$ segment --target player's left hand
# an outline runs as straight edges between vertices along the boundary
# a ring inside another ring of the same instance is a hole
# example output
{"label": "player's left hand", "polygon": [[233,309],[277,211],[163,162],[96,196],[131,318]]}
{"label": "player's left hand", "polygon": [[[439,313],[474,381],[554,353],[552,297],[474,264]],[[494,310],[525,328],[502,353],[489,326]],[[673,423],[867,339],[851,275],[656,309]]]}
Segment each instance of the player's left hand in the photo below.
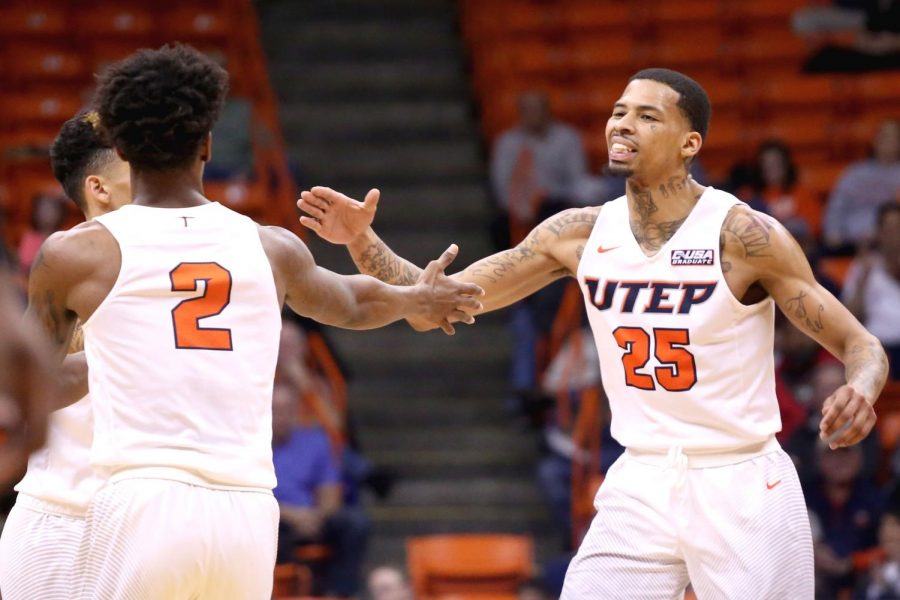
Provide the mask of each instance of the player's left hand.
{"label": "player's left hand", "polygon": [[866,437],[875,425],[876,415],[872,404],[849,384],[844,384],[825,400],[822,410],[823,417],[820,423],[820,437],[828,442],[831,449],[852,445],[857,443]]}
{"label": "player's left hand", "polygon": [[362,203],[330,188],[317,186],[308,191],[303,191],[296,205],[306,214],[300,217],[301,224],[314,231],[325,240],[335,244],[346,245],[365,232],[371,225],[376,214],[380,193],[379,189],[370,189]]}

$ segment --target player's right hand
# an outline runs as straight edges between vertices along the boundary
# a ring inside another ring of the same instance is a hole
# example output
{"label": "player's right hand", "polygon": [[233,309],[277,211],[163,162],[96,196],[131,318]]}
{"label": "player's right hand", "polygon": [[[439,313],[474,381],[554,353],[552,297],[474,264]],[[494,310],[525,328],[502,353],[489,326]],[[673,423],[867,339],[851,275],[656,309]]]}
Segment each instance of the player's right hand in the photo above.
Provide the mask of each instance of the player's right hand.
{"label": "player's right hand", "polygon": [[325,240],[335,244],[346,245],[365,232],[371,225],[374,219],[380,195],[379,189],[371,189],[366,196],[364,201],[360,202],[328,187],[316,186],[309,191],[303,191],[297,205],[306,215],[300,217],[301,224],[314,231]]}
{"label": "player's right hand", "polygon": [[449,336],[455,333],[454,323],[472,324],[475,320],[473,314],[484,309],[477,297],[484,295],[483,289],[475,284],[459,282],[447,276],[444,272],[458,254],[458,246],[452,244],[438,259],[430,262],[418,279],[416,285],[421,291],[424,299],[421,313],[417,316],[406,319],[416,331],[425,331],[439,327]]}

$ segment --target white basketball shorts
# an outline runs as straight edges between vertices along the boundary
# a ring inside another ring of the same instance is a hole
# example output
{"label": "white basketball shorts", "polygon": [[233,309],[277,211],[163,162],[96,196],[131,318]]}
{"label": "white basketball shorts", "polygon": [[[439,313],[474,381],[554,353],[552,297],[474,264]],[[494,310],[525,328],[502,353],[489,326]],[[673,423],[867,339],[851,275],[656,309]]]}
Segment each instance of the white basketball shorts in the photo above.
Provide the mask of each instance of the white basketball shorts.
{"label": "white basketball shorts", "polygon": [[19,493],[16,504],[10,512],[0,536],[0,595],[5,600],[71,600],[78,588],[72,576],[85,529],[85,517],[63,514],[53,509],[53,505]]}
{"label": "white basketball shorts", "polygon": [[667,454],[653,455],[626,451],[610,469],[595,499],[596,515],[567,574],[561,600],[611,599],[624,600],[669,600],[682,598],[689,581],[699,600],[770,599],[812,600],[814,596],[813,550],[808,515],[796,470],[790,458],[775,444],[774,449],[742,461],[733,455],[723,457],[728,464],[710,466],[717,458],[686,456],[677,448]]}
{"label": "white basketball shorts", "polygon": [[83,580],[80,599],[151,600],[212,599],[219,600],[267,600],[271,597],[276,553],[279,510],[273,494],[265,492],[214,489],[166,479],[124,479],[110,484],[95,495],[88,510],[85,542],[80,553],[76,573]]}

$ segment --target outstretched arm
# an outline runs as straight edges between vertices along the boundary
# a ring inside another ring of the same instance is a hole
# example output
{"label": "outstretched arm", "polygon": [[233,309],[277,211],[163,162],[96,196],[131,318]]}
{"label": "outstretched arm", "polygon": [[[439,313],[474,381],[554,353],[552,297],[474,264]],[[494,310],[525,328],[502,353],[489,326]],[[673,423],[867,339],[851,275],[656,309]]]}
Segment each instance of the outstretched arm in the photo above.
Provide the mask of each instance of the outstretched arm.
{"label": "outstretched arm", "polygon": [[855,444],[868,435],[875,423],[874,405],[887,379],[888,365],[886,355],[877,338],[870,334],[841,302],[816,282],[804,252],[783,226],[775,220],[743,206],[732,208],[723,226],[725,241],[725,261],[723,268],[747,269],[751,275],[772,297],[791,322],[844,363],[847,383],[825,400],[820,428],[823,439],[829,439],[832,448]]}
{"label": "outstretched arm", "polygon": [[[583,246],[597,218],[598,209],[572,209],[556,214],[539,225],[517,246],[477,261],[452,277],[460,281],[478,284],[486,291],[482,301],[485,312],[505,307],[531,294],[567,274],[574,275]],[[371,190],[362,204],[330,188],[316,187],[301,195],[298,205],[308,216],[301,217],[301,222],[328,241],[346,245],[359,271],[395,285],[409,285],[415,281],[421,271],[418,267],[394,253],[377,235],[371,227],[378,201],[378,190]]]}
{"label": "outstretched arm", "polygon": [[305,244],[293,234],[277,227],[262,227],[260,231],[264,247],[272,265],[281,296],[292,310],[322,323],[350,329],[367,329],[376,328],[404,318],[419,319],[452,334],[452,322],[473,322],[470,312],[480,311],[481,303],[475,298],[483,293],[479,286],[452,281],[442,274],[457,254],[456,246],[451,246],[437,261],[433,261],[421,274],[415,285],[407,286],[388,285],[372,277],[362,275],[342,276],[317,266]]}
{"label": "outstretched arm", "polygon": [[22,317],[21,307],[14,296],[11,281],[0,271],[0,342],[0,426],[6,438],[0,449],[0,485],[5,485],[20,474],[30,452],[43,445],[50,405],[55,395],[53,371],[49,348],[40,334],[38,328],[30,319]]}

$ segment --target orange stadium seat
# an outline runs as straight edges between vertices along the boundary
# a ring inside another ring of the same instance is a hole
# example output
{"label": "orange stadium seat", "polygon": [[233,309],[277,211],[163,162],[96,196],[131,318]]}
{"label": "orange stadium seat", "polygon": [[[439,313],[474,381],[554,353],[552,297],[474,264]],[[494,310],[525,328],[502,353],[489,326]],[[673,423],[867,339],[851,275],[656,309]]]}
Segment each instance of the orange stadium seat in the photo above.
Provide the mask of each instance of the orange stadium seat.
{"label": "orange stadium seat", "polygon": [[595,34],[601,34],[606,30],[611,30],[620,35],[628,32],[631,28],[634,12],[630,3],[606,3],[595,0],[565,0],[556,8],[567,30],[574,33],[587,32]]}
{"label": "orange stadium seat", "polygon": [[580,36],[573,39],[570,46],[571,50],[570,65],[577,71],[583,75],[588,75],[603,73],[610,74],[621,73],[624,81],[632,69],[633,50],[635,45],[629,35],[624,34],[597,36]]}
{"label": "orange stadium seat", "polygon": [[534,557],[533,541],[527,536],[501,534],[465,534],[461,535],[439,535],[407,539],[407,552],[410,576],[417,597],[453,594],[514,594],[519,584],[532,576]]}
{"label": "orange stadium seat", "polygon": [[807,76],[799,75],[792,77],[774,77],[765,81],[761,81],[754,86],[762,109],[770,114],[800,106],[804,107],[804,115],[809,113],[805,111],[818,109],[825,111],[831,111],[839,108],[840,98],[839,90],[834,78],[829,76]]}
{"label": "orange stadium seat", "polygon": [[59,126],[67,119],[74,115],[81,108],[82,103],[78,95],[64,89],[43,92],[39,91],[14,93],[0,95],[0,109],[6,121],[16,126],[38,124],[49,124]]}
{"label": "orange stadium seat", "polygon": [[49,43],[44,44],[29,42],[27,43],[10,43],[7,48],[7,71],[12,79],[22,82],[68,82],[87,79],[87,66],[82,54],[64,45]]}
{"label": "orange stadium seat", "polygon": [[725,9],[729,17],[743,23],[762,25],[766,22],[777,22],[788,26],[792,12],[809,4],[809,0],[736,0],[725,4]]}
{"label": "orange stadium seat", "polygon": [[653,43],[645,45],[641,54],[641,66],[651,66],[664,64],[668,67],[687,72],[696,78],[700,78],[698,71],[702,69],[707,71],[714,70],[723,53],[722,36],[718,30],[704,27],[698,31],[698,34],[687,39],[679,31],[678,35],[665,35]]}
{"label": "orange stadium seat", "polygon": [[687,25],[705,23],[719,23],[723,18],[723,11],[721,3],[707,0],[682,0],[678,2],[672,2],[665,0],[654,1],[641,3],[642,16],[652,21],[658,26],[669,25]]}
{"label": "orange stadium seat", "polygon": [[813,163],[801,165],[800,171],[801,183],[806,187],[818,195],[821,199],[825,200],[837,182],[838,179],[848,165],[844,161],[832,162]]}
{"label": "orange stadium seat", "polygon": [[156,33],[156,23],[153,13],[147,8],[133,7],[114,5],[99,5],[76,12],[76,22],[80,33],[95,36],[145,36]]}
{"label": "orange stadium seat", "polygon": [[861,76],[856,80],[854,88],[860,99],[867,104],[891,103],[896,111],[900,105],[900,73],[898,71],[866,74]]}
{"label": "orange stadium seat", "polygon": [[220,10],[210,7],[196,7],[188,5],[180,5],[164,13],[162,17],[162,23],[163,29],[170,38],[182,41],[207,40],[213,39],[217,40],[226,38],[232,30],[231,16],[228,11]]}
{"label": "orange stadium seat", "polygon": [[40,4],[32,5],[23,4],[23,5],[5,8],[3,17],[0,21],[0,34],[5,37],[22,36],[57,36],[65,33],[67,26],[67,15],[64,9],[58,6]]}

